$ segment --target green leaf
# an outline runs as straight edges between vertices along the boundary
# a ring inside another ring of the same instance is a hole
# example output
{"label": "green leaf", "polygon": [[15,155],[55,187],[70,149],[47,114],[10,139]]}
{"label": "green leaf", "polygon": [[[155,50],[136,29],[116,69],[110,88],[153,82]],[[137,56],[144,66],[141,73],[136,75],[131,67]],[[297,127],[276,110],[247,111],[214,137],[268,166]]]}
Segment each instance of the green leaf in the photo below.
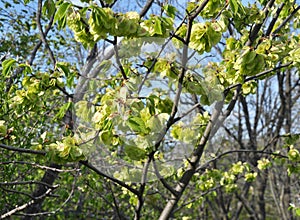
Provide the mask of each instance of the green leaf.
{"label": "green leaf", "polygon": [[130,103],[130,108],[135,112],[139,113],[144,107],[144,104],[141,100],[137,99],[133,99],[131,105]]}
{"label": "green leaf", "polygon": [[59,119],[63,118],[70,107],[71,107],[72,103],[73,102],[67,102],[69,103],[65,103],[61,108],[60,106],[59,112],[55,115],[55,119]]}
{"label": "green leaf", "polygon": [[248,182],[252,182],[256,179],[257,175],[257,173],[255,172],[253,173],[246,173],[245,176],[245,181]]}
{"label": "green leaf", "polygon": [[15,63],[16,63],[16,60],[12,59],[8,59],[2,62],[2,74],[5,76],[7,76],[10,71]]}
{"label": "green leaf", "polygon": [[7,125],[6,127],[5,122],[6,121],[0,120],[0,137],[3,136],[5,136],[7,132]]}
{"label": "green leaf", "polygon": [[72,146],[64,143],[58,142],[57,143],[57,147],[56,149],[58,152],[57,156],[64,159],[68,159],[66,158],[68,157]]}
{"label": "green leaf", "polygon": [[171,5],[164,5],[163,8],[167,15],[172,18],[175,18],[175,14],[177,11],[176,7],[175,7]]}
{"label": "green leaf", "polygon": [[155,20],[154,30],[154,34],[162,35],[163,34],[162,29],[162,25],[160,20],[159,17],[156,17]]}
{"label": "green leaf", "polygon": [[76,73],[75,72],[71,72],[70,69],[71,68],[69,63],[64,62],[60,62],[56,64],[56,68],[58,68],[60,72],[61,72],[65,75],[67,79],[66,78],[66,83],[69,88],[72,88],[74,84],[74,79],[76,75]]}
{"label": "green leaf", "polygon": [[150,128],[152,132],[156,132],[157,133],[162,131],[165,127],[164,125],[168,118],[169,118],[169,114],[164,113],[160,113],[162,114],[155,115],[151,117],[149,121],[147,121],[147,127],[149,127]]}
{"label": "green leaf", "polygon": [[237,0],[229,0],[230,7],[234,14],[235,16],[237,14],[238,10],[238,4]]}
{"label": "green leaf", "polygon": [[138,76],[133,76],[135,77],[130,77],[130,79],[125,82],[126,87],[131,91],[137,91],[142,80],[142,78]]}
{"label": "green leaf", "polygon": [[100,140],[106,145],[110,145],[112,141],[113,137],[113,135],[111,131],[109,130],[104,130],[106,131],[102,131],[100,134]]}
{"label": "green leaf", "polygon": [[125,152],[128,157],[133,160],[141,160],[145,158],[146,157],[146,153],[145,150],[139,148],[134,146],[125,146]]}
{"label": "green leaf", "polygon": [[172,110],[173,105],[173,101],[169,98],[165,98],[167,99],[162,100],[161,99],[157,105],[157,109],[159,109],[161,113],[166,113],[170,114]]}
{"label": "green leaf", "polygon": [[183,135],[182,136],[183,130],[183,126],[184,126],[183,122],[180,121],[178,124],[172,126],[171,135],[174,139],[181,140]]}
{"label": "green leaf", "polygon": [[42,13],[46,15],[48,19],[49,18],[55,13],[55,4],[53,0],[46,0],[44,3],[42,11]]}
{"label": "green leaf", "polygon": [[19,68],[23,68],[23,73],[26,73],[24,74],[28,73],[32,73],[32,69],[30,65],[28,64],[26,64],[22,63],[18,65]]}
{"label": "green leaf", "polygon": [[65,75],[66,76],[68,77],[70,73],[69,67],[70,68],[68,64],[64,62],[58,62],[57,64],[56,62],[56,67],[60,69]]}
{"label": "green leaf", "polygon": [[242,85],[242,91],[244,95],[246,95],[250,94],[252,90],[251,85],[252,84],[246,83]]}
{"label": "green leaf", "polygon": [[83,153],[83,151],[77,146],[73,146],[70,151],[70,156],[72,160],[72,161],[76,161],[80,160],[84,158]]}
{"label": "green leaf", "polygon": [[144,121],[139,117],[135,116],[128,118],[127,124],[130,128],[131,129],[135,132],[141,133],[145,134],[148,133],[148,132],[145,125]]}
{"label": "green leaf", "polygon": [[68,10],[71,5],[71,3],[65,2],[61,4],[58,9],[56,13],[54,18],[54,22],[59,21],[60,21],[66,18],[66,15]]}

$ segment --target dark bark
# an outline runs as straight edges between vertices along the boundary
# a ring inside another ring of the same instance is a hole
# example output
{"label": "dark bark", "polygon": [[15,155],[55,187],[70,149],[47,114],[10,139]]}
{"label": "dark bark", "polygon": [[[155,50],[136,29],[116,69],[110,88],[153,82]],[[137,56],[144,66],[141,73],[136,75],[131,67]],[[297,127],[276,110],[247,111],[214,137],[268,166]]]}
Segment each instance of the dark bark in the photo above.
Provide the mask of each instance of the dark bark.
{"label": "dark bark", "polygon": [[266,187],[268,178],[268,174],[267,171],[265,172],[260,174],[257,178],[257,213],[258,219],[265,219],[266,217],[266,211],[265,207],[266,203],[265,198]]}
{"label": "dark bark", "polygon": [[[30,214],[32,214],[40,212],[42,209],[42,204],[45,198],[46,197],[41,197],[43,198],[36,199],[32,205],[28,207],[25,211],[25,213]],[[54,182],[58,176],[58,172],[48,169],[47,169],[41,181],[42,182],[49,185],[53,185]],[[45,194],[48,189],[48,187],[40,184],[35,192],[32,194],[34,198],[37,198],[42,196],[45,195]],[[61,169],[61,165],[56,164],[52,163],[49,167],[57,169]],[[29,215],[27,216],[26,216],[22,219],[27,220],[31,219],[33,218]]]}

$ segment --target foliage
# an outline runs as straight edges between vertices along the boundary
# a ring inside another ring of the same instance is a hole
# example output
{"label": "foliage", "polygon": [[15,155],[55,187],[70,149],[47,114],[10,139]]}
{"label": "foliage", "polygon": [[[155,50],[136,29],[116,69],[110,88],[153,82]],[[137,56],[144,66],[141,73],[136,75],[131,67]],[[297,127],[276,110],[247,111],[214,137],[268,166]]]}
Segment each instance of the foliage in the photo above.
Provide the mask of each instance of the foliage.
{"label": "foliage", "polygon": [[[1,91],[0,120],[1,176],[0,189],[4,196],[0,199],[1,217],[17,216],[51,216],[59,219],[72,218],[97,218],[101,216],[119,219],[166,219],[171,218],[194,219],[249,218],[262,219],[280,216],[287,219],[299,214],[299,207],[293,194],[299,189],[290,183],[298,178],[300,170],[299,138],[297,125],[299,104],[299,6],[293,1],[260,1],[246,5],[240,0],[215,0],[191,1],[184,5],[179,1],[148,1],[138,10],[140,4],[118,0],[95,3],[84,1],[78,6],[69,1],[25,1],[21,3],[2,0],[0,9],[1,70],[0,83]],[[283,197],[277,194],[282,191]]]}

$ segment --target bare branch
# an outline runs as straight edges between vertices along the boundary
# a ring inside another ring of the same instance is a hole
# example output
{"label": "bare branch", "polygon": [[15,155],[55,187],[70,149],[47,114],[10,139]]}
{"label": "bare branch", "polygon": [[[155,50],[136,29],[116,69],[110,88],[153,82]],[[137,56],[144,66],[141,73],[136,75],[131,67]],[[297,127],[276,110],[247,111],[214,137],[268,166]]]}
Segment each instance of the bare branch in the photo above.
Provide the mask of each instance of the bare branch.
{"label": "bare branch", "polygon": [[176,122],[180,120],[184,117],[191,113],[192,112],[196,109],[197,109],[202,112],[199,113],[203,114],[205,111],[205,110],[200,103],[198,103],[196,104],[190,109],[186,112],[184,113],[180,116],[176,118],[174,118],[174,122]]}
{"label": "bare branch", "polygon": [[140,17],[144,17],[151,7],[152,3],[153,5],[154,0],[148,0],[143,8],[140,13],[139,12]]}
{"label": "bare branch", "polygon": [[49,188],[53,188],[53,189],[58,187],[60,185],[50,185],[46,183],[40,181],[36,181],[33,180],[29,181],[22,181],[6,182],[0,182],[0,186],[2,185],[4,186],[19,185],[37,184],[43,185],[48,187]]}
{"label": "bare branch", "polygon": [[149,155],[147,160],[143,167],[143,170],[141,180],[141,184],[138,195],[137,194],[138,199],[137,206],[136,204],[135,211],[135,215],[134,219],[137,220],[139,220],[141,217],[141,212],[144,202],[143,193],[144,195],[146,185],[147,177],[148,172],[151,161],[153,158],[154,153],[150,154],[152,155]]}
{"label": "bare branch", "polygon": [[172,109],[169,120],[168,119],[167,125],[168,125],[172,124],[178,109],[177,110],[179,102],[183,86],[183,81],[186,71],[186,67],[188,59],[188,47],[190,40],[192,30],[193,22],[194,20],[205,7],[209,0],[205,0],[200,6],[198,6],[192,14],[188,16],[187,31],[184,40],[185,44],[183,48],[182,60],[181,61],[182,68],[181,72],[178,77],[178,83],[176,92]]}
{"label": "bare branch", "polygon": [[166,189],[170,191],[172,194],[176,196],[177,195],[177,191],[176,191],[168,184],[164,178],[164,177],[161,176],[157,167],[155,160],[152,161],[155,172],[156,175]]}
{"label": "bare branch", "polygon": [[27,193],[20,191],[12,189],[10,189],[3,187],[0,185],[0,188],[4,191],[11,193],[14,193],[20,195],[24,195],[32,199],[36,198],[35,197]]}
{"label": "bare branch", "polygon": [[33,150],[29,149],[19,148],[11,146],[10,146],[3,144],[0,143],[0,148],[2,148],[10,151],[14,151],[22,153],[26,153],[38,155],[44,155],[42,156],[46,155],[46,152],[44,151]]}
{"label": "bare branch", "polygon": [[[29,65],[32,65],[34,60],[36,57],[37,52],[40,48],[43,43],[41,39],[35,46],[30,55],[30,57],[28,61],[27,61]],[[6,91],[7,93],[10,89],[12,84],[15,79],[23,70],[23,68],[19,68],[19,69],[15,71],[15,72],[7,81]],[[45,38],[47,36],[49,32],[52,27],[54,19],[54,15],[52,15],[49,22],[47,27],[44,33]]]}
{"label": "bare branch", "polygon": [[276,22],[280,14],[280,13],[285,5],[283,2],[278,8],[274,17],[270,23],[265,35],[268,36],[271,34],[272,29],[273,29]]}
{"label": "bare branch", "polygon": [[0,164],[6,165],[7,164],[19,164],[26,165],[24,164],[28,165],[39,168],[39,169],[50,170],[56,172],[76,172],[81,170],[76,168],[72,169],[66,169],[68,170],[59,169],[47,166],[37,164],[32,162],[18,161],[6,161],[4,162],[0,162]]}
{"label": "bare branch", "polygon": [[113,177],[109,176],[98,169],[91,164],[87,161],[80,161],[81,165],[82,163],[83,165],[97,173],[99,175],[106,178],[119,185],[127,189],[131,192],[135,194],[135,195],[139,195],[139,191],[138,191],[125,183],[125,182],[119,180]]}
{"label": "bare branch", "polygon": [[116,60],[119,70],[121,73],[124,80],[127,80],[128,78],[121,63],[118,50],[119,50],[118,46],[118,42],[117,37],[114,37],[113,46],[114,44],[114,49]]}
{"label": "bare branch", "polygon": [[264,21],[258,24],[255,24],[251,32],[250,31],[249,39],[246,44],[246,46],[251,46],[257,37],[258,34],[263,24],[267,18],[271,8],[273,5],[275,1],[276,0],[270,0],[266,6],[265,7],[263,11],[263,12],[265,15]]}
{"label": "bare branch", "polygon": [[41,216],[46,215],[50,216],[48,215],[53,215],[62,209],[63,209],[64,206],[69,202],[72,197],[74,193],[75,187],[76,189],[76,184],[78,173],[77,174],[74,179],[72,183],[72,187],[70,192],[68,196],[64,202],[56,209],[53,211],[44,212],[30,213],[23,213],[19,214],[27,217]]}
{"label": "bare branch", "polygon": [[300,4],[285,20],[272,32],[272,34],[273,36],[277,34],[281,29],[283,27],[287,24],[287,21],[288,23],[290,19],[297,13],[300,8]]}
{"label": "bare branch", "polygon": [[3,219],[8,217],[19,211],[23,210],[35,203],[35,200],[44,198],[45,197],[52,192],[53,189],[48,189],[43,195],[32,200],[31,200],[28,202],[22,205],[17,207],[6,213],[2,215],[1,215],[0,219]]}
{"label": "bare branch", "polygon": [[39,0],[38,3],[38,7],[36,20],[37,24],[42,40],[42,41],[44,44],[49,53],[50,57],[51,60],[54,66],[55,66],[56,62],[56,58],[55,60],[53,52],[51,49],[46,39],[46,36],[42,28],[41,21],[42,4],[42,0]]}

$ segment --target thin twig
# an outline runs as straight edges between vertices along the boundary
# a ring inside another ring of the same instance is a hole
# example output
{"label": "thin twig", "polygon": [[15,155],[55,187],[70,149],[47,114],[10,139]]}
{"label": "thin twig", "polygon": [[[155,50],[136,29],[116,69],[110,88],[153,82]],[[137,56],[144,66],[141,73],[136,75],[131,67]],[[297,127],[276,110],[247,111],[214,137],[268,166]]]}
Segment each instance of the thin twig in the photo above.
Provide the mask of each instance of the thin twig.
{"label": "thin twig", "polygon": [[36,167],[38,168],[52,171],[57,172],[76,172],[81,170],[77,168],[64,170],[63,169],[59,169],[47,166],[40,165],[32,162],[18,161],[6,161],[4,162],[0,162],[0,164],[4,165],[9,164],[20,164],[25,165],[23,164],[34,166],[32,167]]}
{"label": "thin twig", "polygon": [[121,186],[127,189],[131,192],[135,194],[136,195],[140,194],[139,193],[139,191],[126,184],[125,182],[119,180],[104,173],[91,164],[87,161],[80,161],[81,165],[82,163],[83,165],[97,173],[99,175],[104,177]]}
{"label": "thin twig", "polygon": [[[35,46],[30,55],[30,57],[28,61],[26,62],[30,65],[32,65],[34,60],[36,57],[37,52],[43,43],[41,39]],[[23,70],[25,68],[19,68],[8,80],[6,90],[7,93],[9,91],[14,80]],[[52,27],[54,19],[54,15],[52,15],[49,22],[47,27],[44,33],[45,38],[47,36],[49,32]]]}
{"label": "thin twig", "polygon": [[114,36],[114,41],[111,43],[113,43],[115,55],[117,64],[120,71],[124,80],[127,80],[128,78],[126,74],[122,64],[120,60],[118,44],[118,40],[117,39],[119,38],[115,37]]}
{"label": "thin twig", "polygon": [[285,3],[282,3],[278,8],[274,17],[270,23],[265,35],[265,36],[269,36],[271,34],[272,30],[273,29],[276,22],[277,21],[280,14],[282,10],[285,5]]}
{"label": "thin twig", "polygon": [[165,188],[168,190],[175,196],[177,195],[177,193],[166,181],[160,174],[156,164],[155,160],[152,161],[156,176],[157,176]]}
{"label": "thin twig", "polygon": [[2,215],[1,215],[0,219],[3,219],[8,217],[19,211],[23,210],[35,203],[36,200],[41,199],[45,197],[52,192],[52,189],[49,189],[45,192],[46,193],[22,205],[17,207],[6,213]]}
{"label": "thin twig", "polygon": [[26,216],[30,216],[34,217],[34,216],[53,215],[59,211],[62,210],[65,205],[69,202],[72,197],[73,196],[76,185],[77,177],[79,175],[75,176],[73,181],[72,183],[72,187],[70,192],[68,196],[64,202],[59,206],[61,207],[59,207],[53,211],[34,213],[20,213],[20,215]]}
{"label": "thin twig", "polygon": [[7,150],[14,151],[22,153],[27,153],[32,154],[41,155],[45,156],[46,155],[46,151],[42,151],[27,149],[15,147],[3,144],[0,144],[0,148],[6,149]]}
{"label": "thin twig", "polygon": [[0,188],[4,191],[11,193],[17,194],[20,195],[24,195],[30,198],[31,199],[35,199],[35,197],[27,193],[21,191],[10,189],[3,187],[0,185]]}
{"label": "thin twig", "polygon": [[38,184],[46,186],[49,188],[53,188],[53,189],[58,187],[58,185],[50,185],[44,182],[31,180],[32,181],[22,181],[6,182],[0,182],[0,185],[6,186],[15,185],[23,185],[34,184]]}
{"label": "thin twig", "polygon": [[149,155],[148,159],[144,165],[141,179],[141,183],[139,191],[138,195],[137,193],[138,201],[135,210],[135,215],[134,219],[137,220],[139,220],[141,217],[141,211],[144,203],[144,199],[143,197],[145,190],[147,178],[147,176],[149,169],[150,164],[153,158],[154,153],[153,153]]}
{"label": "thin twig", "polygon": [[263,150],[250,150],[244,149],[242,150],[233,150],[227,151],[219,155],[208,161],[204,164],[196,169],[196,172],[205,171],[207,167],[208,167],[210,163],[214,162],[225,156],[229,154],[238,153],[250,153],[265,154],[274,156],[284,158],[289,158],[286,156],[278,153],[268,152],[267,152]]}
{"label": "thin twig", "polygon": [[[280,69],[283,68],[287,67],[293,63],[291,62],[284,64],[281,65],[268,70],[266,70],[255,75],[247,78],[243,81],[245,82],[248,82],[254,80],[255,80],[272,72]],[[237,84],[232,85],[226,88],[224,91],[227,91],[238,86],[239,86],[243,85],[241,83],[237,83]]]}
{"label": "thin twig", "polygon": [[284,21],[272,32],[272,36],[276,35],[281,29],[283,26],[284,28],[284,24],[285,26],[289,20],[295,15],[300,8],[300,4]]}
{"label": "thin twig", "polygon": [[38,3],[38,7],[36,19],[37,24],[42,40],[45,45],[45,46],[49,53],[50,57],[51,60],[54,66],[55,66],[56,62],[56,58],[55,60],[53,52],[51,49],[46,39],[46,36],[42,28],[41,21],[42,4],[42,0],[39,0]]}
{"label": "thin twig", "polygon": [[180,120],[184,117],[186,116],[196,109],[201,109],[201,113],[202,115],[205,111],[205,110],[200,103],[195,104],[191,109],[190,109],[186,112],[184,113],[180,116],[176,118],[174,118],[174,122],[176,122]]}

